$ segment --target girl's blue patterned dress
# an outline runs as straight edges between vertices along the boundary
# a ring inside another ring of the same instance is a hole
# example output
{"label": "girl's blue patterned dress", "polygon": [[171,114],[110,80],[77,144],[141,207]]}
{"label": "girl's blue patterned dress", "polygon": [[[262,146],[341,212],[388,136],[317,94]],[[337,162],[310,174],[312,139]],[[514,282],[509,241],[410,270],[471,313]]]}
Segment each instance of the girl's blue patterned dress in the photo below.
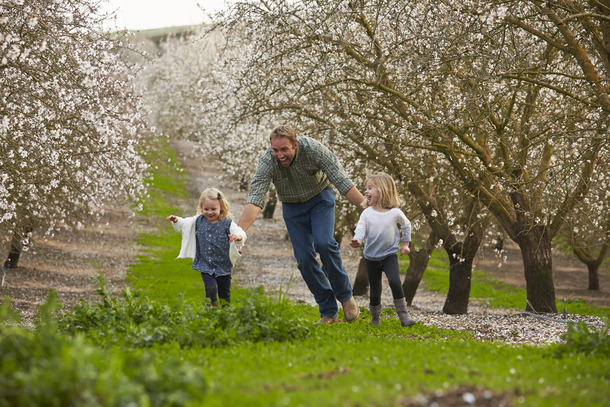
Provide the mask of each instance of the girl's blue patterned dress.
{"label": "girl's blue patterned dress", "polygon": [[228,236],[230,233],[231,219],[224,219],[212,224],[201,214],[196,221],[196,255],[192,267],[196,270],[216,277],[230,275],[232,270],[232,266],[229,253],[230,245]]}

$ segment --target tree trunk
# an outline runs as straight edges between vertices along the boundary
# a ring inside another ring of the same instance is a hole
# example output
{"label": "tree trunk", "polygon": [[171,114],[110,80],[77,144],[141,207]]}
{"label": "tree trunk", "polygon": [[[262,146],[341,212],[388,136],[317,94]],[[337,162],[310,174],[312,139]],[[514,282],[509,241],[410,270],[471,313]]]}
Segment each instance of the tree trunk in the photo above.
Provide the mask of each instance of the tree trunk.
{"label": "tree trunk", "polygon": [[488,225],[489,221],[487,215],[480,218],[481,212],[481,205],[477,198],[469,196],[465,202],[465,206],[462,210],[459,221],[465,236],[463,242],[458,241],[456,235],[451,229],[443,208],[435,205],[436,201],[433,197],[427,194],[419,184],[412,182],[407,185],[411,193],[417,197],[419,206],[422,210],[431,229],[439,239],[443,239],[443,246],[450,258],[450,278],[448,295],[443,310],[446,314],[466,314],[470,292],[470,281],[472,264],[481,242],[484,231]]}
{"label": "tree trunk", "polygon": [[407,304],[411,305],[416,292],[418,288],[429,260],[429,257],[423,249],[409,253],[410,263],[402,286]]}
{"label": "tree trunk", "polygon": [[266,219],[272,219],[277,205],[277,196],[275,192],[276,191],[270,191],[268,200],[266,202],[263,209],[263,218]]}
{"label": "tree trunk", "polygon": [[425,246],[418,250],[412,250],[409,255],[410,261],[405,278],[402,285],[406,300],[408,305],[412,305],[413,299],[418,288],[426,268],[430,257],[439,240],[438,236],[433,231],[429,236]]}
{"label": "tree trunk", "polygon": [[599,276],[598,271],[600,263],[596,261],[597,262],[587,263],[588,273],[588,280],[589,284],[588,286],[588,290],[597,291],[599,291],[600,287],[599,282]]}
{"label": "tree trunk", "polygon": [[593,248],[582,243],[576,244],[575,239],[572,238],[571,243],[573,252],[579,260],[587,266],[588,272],[588,290],[599,291],[600,287],[599,282],[599,268],[603,262],[610,247],[610,240],[607,239],[602,245],[596,257],[595,257]]}
{"label": "tree trunk", "polygon": [[526,311],[556,313],[557,311],[552,269],[551,240],[548,236],[543,226],[535,226],[529,230],[524,231],[517,235],[516,241],[520,248],[522,254],[524,267],[527,295]]}
{"label": "tree trunk", "polygon": [[368,275],[366,269],[366,263],[364,257],[361,257],[359,264],[357,274],[353,286],[353,296],[362,296],[367,294],[369,290],[369,284]]}
{"label": "tree trunk", "polygon": [[4,263],[4,268],[8,269],[9,268],[17,268],[22,251],[23,245],[21,241],[21,237],[17,234],[13,233],[11,241],[11,248],[8,255],[7,259]]}
{"label": "tree trunk", "polygon": [[[471,285],[472,265],[474,256],[466,256],[459,252],[448,252],[450,265],[450,280],[448,294],[443,308],[443,312],[450,315],[467,314]],[[462,256],[460,260],[460,255]]]}
{"label": "tree trunk", "polygon": [[[449,287],[448,294],[443,309],[443,313],[454,315],[467,313],[471,286],[472,267],[474,259],[482,241],[483,235],[488,222],[484,219],[469,224],[469,226],[464,228],[465,232],[465,237],[463,242],[455,241],[453,235],[449,241],[444,242],[444,247],[449,257],[450,266]],[[478,214],[476,205],[472,207],[472,214]],[[470,219],[475,218],[471,215]]]}

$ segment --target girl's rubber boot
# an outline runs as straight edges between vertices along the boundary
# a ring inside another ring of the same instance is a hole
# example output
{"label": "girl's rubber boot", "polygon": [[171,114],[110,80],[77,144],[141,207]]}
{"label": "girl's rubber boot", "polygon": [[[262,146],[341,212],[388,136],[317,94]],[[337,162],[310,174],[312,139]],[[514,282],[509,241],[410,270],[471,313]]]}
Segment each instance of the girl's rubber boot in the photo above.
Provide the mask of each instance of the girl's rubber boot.
{"label": "girl's rubber boot", "polygon": [[404,327],[413,325],[417,322],[410,318],[408,314],[407,308],[407,304],[404,297],[399,299],[395,299],[394,302],[397,314],[402,326]]}
{"label": "girl's rubber boot", "polygon": [[382,305],[380,304],[378,305],[370,305],[369,310],[370,308],[371,316],[371,322],[374,326],[378,327],[380,323],[380,317],[382,309]]}

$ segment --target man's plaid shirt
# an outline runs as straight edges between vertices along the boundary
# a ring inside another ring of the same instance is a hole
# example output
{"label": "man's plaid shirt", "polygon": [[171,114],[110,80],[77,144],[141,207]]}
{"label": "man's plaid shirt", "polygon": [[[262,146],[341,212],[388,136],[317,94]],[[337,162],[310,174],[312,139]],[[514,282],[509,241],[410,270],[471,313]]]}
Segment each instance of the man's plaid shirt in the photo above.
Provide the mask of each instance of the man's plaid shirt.
{"label": "man's plaid shirt", "polygon": [[273,155],[271,147],[266,151],[260,159],[251,182],[247,203],[251,203],[262,208],[264,204],[264,198],[269,188],[270,182],[273,181],[280,201],[290,203],[306,202],[333,184],[342,196],[355,185],[348,177],[337,158],[329,149],[317,140],[307,137],[297,137],[298,145],[294,159],[290,166],[283,167]]}

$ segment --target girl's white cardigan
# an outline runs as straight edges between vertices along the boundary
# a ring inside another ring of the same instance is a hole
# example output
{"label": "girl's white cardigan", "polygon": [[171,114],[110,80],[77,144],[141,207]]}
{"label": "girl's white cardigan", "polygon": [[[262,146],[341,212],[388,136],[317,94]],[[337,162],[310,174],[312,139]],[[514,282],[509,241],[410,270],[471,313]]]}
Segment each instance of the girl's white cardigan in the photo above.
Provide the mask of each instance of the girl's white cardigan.
{"label": "girl's white cardigan", "polygon": [[[195,232],[196,221],[199,215],[183,218],[177,216],[178,221],[172,224],[175,230],[182,233],[182,240],[181,247],[178,258],[195,258],[196,252],[196,241]],[[234,265],[236,261],[241,255],[236,246],[243,246],[247,237],[247,236],[243,229],[237,225],[233,220],[230,226],[230,233],[243,237],[241,241],[232,242],[230,248],[230,257],[232,265]]]}

